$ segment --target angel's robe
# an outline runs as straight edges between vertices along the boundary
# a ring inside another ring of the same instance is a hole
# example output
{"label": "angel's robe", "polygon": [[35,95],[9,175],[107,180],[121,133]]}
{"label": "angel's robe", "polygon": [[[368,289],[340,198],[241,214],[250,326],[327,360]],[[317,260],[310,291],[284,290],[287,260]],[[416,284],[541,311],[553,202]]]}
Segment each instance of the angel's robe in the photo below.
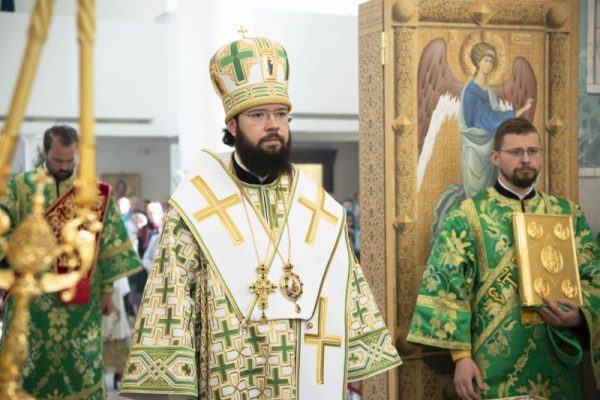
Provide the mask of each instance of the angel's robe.
{"label": "angel's robe", "polygon": [[461,100],[461,111],[459,115],[459,128],[462,136],[461,171],[462,184],[465,198],[472,197],[488,187],[493,185],[497,177],[496,169],[489,160],[489,156],[494,144],[495,131],[503,121],[515,117],[515,110],[501,111],[497,97],[490,86],[486,91],[471,79],[465,86]]}
{"label": "angel's robe", "polygon": [[[114,202],[110,198],[99,243],[97,262],[91,274],[89,303],[81,304],[65,304],[60,301],[57,293],[47,293],[33,299],[30,304],[31,319],[29,325],[29,354],[22,368],[24,389],[36,398],[105,399],[102,324],[102,292],[112,292],[113,282],[121,277],[131,275],[141,268],[141,263],[131,243]],[[12,229],[32,213],[32,200],[36,187],[32,178],[39,169],[14,176],[7,184],[7,193],[0,197],[0,205],[10,216]],[[52,182],[44,188],[44,208],[47,209],[64,199],[60,196],[74,184],[75,176],[59,183]],[[4,333],[8,330],[14,315],[14,299],[9,295],[6,305],[4,319]]]}
{"label": "angel's robe", "polygon": [[[493,187],[451,209],[437,237],[425,270],[408,336],[410,342],[446,349],[470,351],[486,385],[481,397],[489,399],[531,394],[554,400],[580,399],[580,363],[583,349],[589,345],[596,382],[600,382],[600,249],[579,207],[568,201],[538,192],[522,202],[513,198],[501,188]],[[580,309],[585,321],[579,328],[552,328],[546,324],[526,325],[522,322],[519,298],[518,278],[511,216],[522,209],[526,212],[571,215],[573,219],[576,248],[584,304]]]}

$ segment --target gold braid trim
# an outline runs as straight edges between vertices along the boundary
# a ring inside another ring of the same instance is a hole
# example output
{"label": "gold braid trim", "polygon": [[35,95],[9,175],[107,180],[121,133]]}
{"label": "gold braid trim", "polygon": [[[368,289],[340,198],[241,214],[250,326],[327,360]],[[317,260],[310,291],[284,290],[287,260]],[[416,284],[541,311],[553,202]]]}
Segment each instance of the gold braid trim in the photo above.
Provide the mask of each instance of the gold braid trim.
{"label": "gold braid trim", "polygon": [[465,214],[476,246],[478,262],[482,281],[486,279],[489,272],[489,266],[484,242],[482,226],[474,203],[472,199],[468,199],[462,203],[461,208]]}
{"label": "gold braid trim", "polygon": [[458,301],[456,300],[452,301],[445,299],[419,294],[417,300],[417,304],[420,305],[430,307],[437,307],[448,308],[457,311],[469,312],[471,311],[469,303],[465,301]]}

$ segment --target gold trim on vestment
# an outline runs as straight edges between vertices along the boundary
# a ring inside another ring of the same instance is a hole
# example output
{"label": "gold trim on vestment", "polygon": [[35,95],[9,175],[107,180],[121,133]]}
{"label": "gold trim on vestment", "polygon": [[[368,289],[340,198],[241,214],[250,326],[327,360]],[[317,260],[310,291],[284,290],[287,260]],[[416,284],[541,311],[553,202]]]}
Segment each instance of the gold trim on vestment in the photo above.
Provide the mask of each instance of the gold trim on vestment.
{"label": "gold trim on vestment", "polygon": [[481,281],[485,281],[489,272],[489,267],[486,248],[485,247],[485,243],[483,235],[483,230],[479,216],[474,203],[473,199],[467,199],[463,204],[461,208],[465,213],[476,248]]}
{"label": "gold trim on vestment", "polygon": [[[498,327],[511,312],[515,305],[517,304],[518,298],[516,291],[515,292],[515,296],[510,296],[506,303],[500,306],[502,312],[495,317],[487,326],[477,338],[476,340],[473,340],[472,350],[474,355],[478,351],[481,346]],[[498,266],[497,269],[499,273],[503,271],[507,263],[512,257],[510,250]],[[495,278],[493,279],[488,278],[490,283],[486,280],[485,290],[480,290],[477,297],[476,306],[481,298],[481,297],[487,293],[487,289],[491,284],[495,282]]]}
{"label": "gold trim on vestment", "polygon": [[441,298],[438,296],[430,296],[419,294],[417,298],[417,304],[429,307],[435,307],[448,308],[456,311],[471,312],[471,308],[469,302],[465,301],[452,300],[448,300],[445,298]]}

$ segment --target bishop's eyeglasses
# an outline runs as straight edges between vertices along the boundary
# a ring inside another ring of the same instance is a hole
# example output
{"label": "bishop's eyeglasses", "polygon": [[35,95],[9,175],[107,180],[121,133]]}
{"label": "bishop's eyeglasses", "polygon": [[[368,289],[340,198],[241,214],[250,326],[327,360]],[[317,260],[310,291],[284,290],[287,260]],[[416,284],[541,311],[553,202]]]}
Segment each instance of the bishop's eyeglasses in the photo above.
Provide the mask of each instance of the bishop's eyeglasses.
{"label": "bishop's eyeglasses", "polygon": [[260,124],[264,124],[271,115],[275,118],[276,121],[280,123],[284,122],[288,122],[288,123],[292,121],[292,114],[287,110],[284,109],[271,112],[260,110],[239,113],[248,117],[253,123]]}

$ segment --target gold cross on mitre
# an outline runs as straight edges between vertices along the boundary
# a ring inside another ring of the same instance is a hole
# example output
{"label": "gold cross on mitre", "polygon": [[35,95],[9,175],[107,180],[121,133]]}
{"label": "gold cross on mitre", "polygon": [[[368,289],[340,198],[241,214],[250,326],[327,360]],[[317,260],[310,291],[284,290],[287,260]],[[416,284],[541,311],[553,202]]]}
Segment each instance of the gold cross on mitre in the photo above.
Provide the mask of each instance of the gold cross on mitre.
{"label": "gold cross on mitre", "polygon": [[311,219],[310,225],[305,240],[311,247],[314,243],[319,224],[321,218],[325,218],[329,222],[335,225],[339,219],[335,215],[324,209],[325,195],[324,190],[322,187],[318,190],[316,202],[312,202],[304,196],[300,196],[299,203],[310,209],[313,213]]}
{"label": "gold cross on mitre", "polygon": [[246,29],[242,26],[241,25],[238,31],[238,33],[240,33],[241,34],[243,39],[245,39],[245,37],[246,39],[245,34],[249,31]]}
{"label": "gold cross on mitre", "polygon": [[317,367],[316,372],[317,378],[317,384],[324,384],[324,352],[326,346],[335,347],[341,347],[342,339],[340,336],[329,335],[326,333],[327,313],[327,307],[328,299],[322,296],[319,300],[317,333],[306,333],[304,336],[304,343],[308,345],[317,345]]}
{"label": "gold cross on mitre", "polygon": [[233,242],[237,245],[243,242],[244,240],[239,230],[227,212],[225,210],[238,204],[242,201],[238,194],[231,195],[223,199],[219,200],[200,176],[197,176],[191,179],[192,184],[193,184],[208,203],[206,207],[198,211],[194,212],[193,217],[199,222],[214,215],[218,217]]}
{"label": "gold cross on mitre", "polygon": [[264,310],[268,308],[268,298],[269,294],[273,293],[277,287],[268,279],[267,272],[265,265],[262,264],[257,267],[258,276],[257,280],[250,285],[250,292],[255,293],[258,297],[259,307],[262,311],[261,322],[266,324],[267,320]]}

